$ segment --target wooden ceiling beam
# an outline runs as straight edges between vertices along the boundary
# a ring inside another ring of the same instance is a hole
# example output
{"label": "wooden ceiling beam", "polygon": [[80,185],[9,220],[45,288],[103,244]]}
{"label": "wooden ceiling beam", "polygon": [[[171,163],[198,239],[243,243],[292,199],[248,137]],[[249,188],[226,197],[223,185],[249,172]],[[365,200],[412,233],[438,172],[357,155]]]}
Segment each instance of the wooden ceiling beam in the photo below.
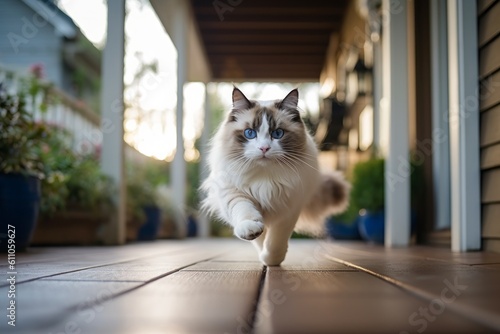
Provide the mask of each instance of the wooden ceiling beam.
{"label": "wooden ceiling beam", "polygon": [[[262,7],[257,7],[241,6],[236,8],[232,11],[227,11],[227,17],[234,14],[253,15],[283,15],[283,16],[300,14],[307,15],[321,15],[325,14],[330,15],[343,15],[344,10],[334,5],[313,7],[312,6],[290,7],[275,7],[274,4],[270,3],[271,8],[266,6]],[[214,6],[197,6],[195,9],[195,14],[197,15],[213,16],[219,19],[218,12]],[[226,15],[224,17],[226,20]]]}
{"label": "wooden ceiling beam", "polygon": [[[288,7],[290,8],[299,7],[327,7],[327,6],[344,8],[349,0],[308,0],[306,3],[302,0],[271,0],[273,1],[265,0],[243,0],[238,5],[234,6],[235,10],[243,8],[255,8],[264,7],[270,6],[284,9]],[[191,0],[192,5],[196,8],[201,7],[213,7],[213,1],[209,0]]]}
{"label": "wooden ceiling beam", "polygon": [[290,15],[272,14],[274,15],[269,14],[263,15],[247,14],[243,12],[238,12],[233,14],[224,16],[224,21],[220,21],[218,17],[213,15],[204,15],[196,14],[196,17],[198,24],[203,24],[209,22],[220,22],[224,23],[235,22],[253,22],[257,23],[266,22],[314,22],[333,23],[341,21],[341,16],[324,13],[313,15],[304,14],[304,13]]}
{"label": "wooden ceiling beam", "polygon": [[326,47],[321,45],[310,45],[306,46],[300,45],[237,45],[239,46],[231,45],[213,45],[209,46],[206,46],[206,51],[208,55],[215,55],[219,54],[223,55],[230,54],[246,54],[250,55],[255,54],[288,54],[292,53],[297,54],[324,54],[326,51]]}
{"label": "wooden ceiling beam", "polygon": [[319,73],[299,73],[290,71],[285,73],[277,72],[256,73],[249,72],[242,75],[235,75],[214,73],[214,81],[253,81],[314,81],[318,81],[319,77]]}
{"label": "wooden ceiling beam", "polygon": [[206,42],[206,49],[211,49],[215,50],[219,48],[224,49],[227,47],[239,48],[242,47],[262,47],[264,48],[281,47],[298,46],[304,48],[315,48],[319,50],[324,50],[325,48],[324,43],[312,42],[314,41],[300,40],[295,41],[292,43],[287,41],[269,40],[265,40],[261,41],[240,41],[229,43],[220,41],[218,42]]}
{"label": "wooden ceiling beam", "polygon": [[244,33],[237,34],[231,33],[209,34],[204,34],[203,39],[207,46],[215,44],[235,44],[258,43],[266,44],[271,43],[315,44],[317,43],[326,44],[330,35],[330,32],[308,34],[304,33],[296,34],[288,34],[284,33],[280,34],[275,34],[271,32],[264,34],[258,34],[252,33],[242,34]]}
{"label": "wooden ceiling beam", "polygon": [[231,35],[235,36],[238,35],[243,37],[248,36],[261,36],[264,40],[268,36],[292,36],[296,35],[300,38],[307,36],[311,36],[311,38],[315,38],[312,36],[326,36],[326,40],[323,41],[325,44],[328,40],[328,38],[332,32],[338,30],[326,29],[310,29],[306,30],[302,29],[277,29],[269,30],[255,29],[240,29],[226,30],[208,29],[200,30],[201,36],[212,36],[217,35],[222,36]]}
{"label": "wooden ceiling beam", "polygon": [[239,63],[256,63],[279,64],[292,64],[315,63],[319,63],[323,64],[323,62],[325,55],[281,55],[244,55],[246,54],[240,55],[224,54],[226,55],[214,55],[210,57],[210,63],[216,64],[219,63],[224,63],[237,61]]}
{"label": "wooden ceiling beam", "polygon": [[[246,63],[244,64],[238,64],[238,68],[245,70],[260,70],[265,71],[278,69],[281,70],[300,70],[315,71],[319,71],[323,68],[321,64],[287,64],[279,65],[257,64],[250,64]],[[212,67],[214,71],[230,70],[229,66],[222,64],[214,64]]]}
{"label": "wooden ceiling beam", "polygon": [[229,31],[239,29],[250,31],[258,31],[262,33],[266,33],[270,30],[335,30],[339,28],[340,22],[329,22],[297,21],[275,22],[271,21],[267,22],[245,21],[230,22],[222,21],[210,21],[208,22],[198,22],[198,26],[203,34],[210,30],[221,31]]}
{"label": "wooden ceiling beam", "polygon": [[214,77],[231,79],[230,78],[238,79],[241,78],[263,78],[271,76],[277,78],[314,78],[317,80],[319,79],[320,73],[311,71],[275,71],[271,72],[255,71],[247,71],[245,72],[235,72],[237,73],[229,72],[214,72]]}

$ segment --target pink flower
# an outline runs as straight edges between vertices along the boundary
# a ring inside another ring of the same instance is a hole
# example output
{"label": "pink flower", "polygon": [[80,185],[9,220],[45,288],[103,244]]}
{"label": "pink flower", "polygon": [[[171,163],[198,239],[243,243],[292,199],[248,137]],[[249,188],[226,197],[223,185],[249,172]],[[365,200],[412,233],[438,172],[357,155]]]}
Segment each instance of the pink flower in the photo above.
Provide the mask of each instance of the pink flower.
{"label": "pink flower", "polygon": [[102,148],[102,146],[100,145],[95,145],[94,148],[94,154],[95,158],[99,160],[101,156]]}
{"label": "pink flower", "polygon": [[36,63],[31,66],[30,69],[31,74],[38,79],[42,79],[44,76],[44,67],[42,63]]}

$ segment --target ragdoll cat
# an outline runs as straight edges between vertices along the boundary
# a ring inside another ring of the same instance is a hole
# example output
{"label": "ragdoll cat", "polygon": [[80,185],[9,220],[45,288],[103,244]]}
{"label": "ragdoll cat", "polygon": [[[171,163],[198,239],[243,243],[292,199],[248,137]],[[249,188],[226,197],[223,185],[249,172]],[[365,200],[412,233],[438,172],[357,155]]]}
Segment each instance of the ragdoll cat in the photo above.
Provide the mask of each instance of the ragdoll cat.
{"label": "ragdoll cat", "polygon": [[284,259],[287,251],[289,238],[294,230],[319,235],[322,231],[324,219],[330,214],[342,212],[348,204],[349,185],[339,173],[319,173],[318,168],[317,149],[302,120],[298,110],[298,89],[293,89],[283,100],[269,101],[258,101],[248,100],[242,92],[235,87],[232,94],[233,107],[213,138],[208,164],[210,174],[201,187],[207,196],[202,206],[232,226],[237,237],[244,240],[252,240],[258,251],[261,262],[268,266],[279,265]]}

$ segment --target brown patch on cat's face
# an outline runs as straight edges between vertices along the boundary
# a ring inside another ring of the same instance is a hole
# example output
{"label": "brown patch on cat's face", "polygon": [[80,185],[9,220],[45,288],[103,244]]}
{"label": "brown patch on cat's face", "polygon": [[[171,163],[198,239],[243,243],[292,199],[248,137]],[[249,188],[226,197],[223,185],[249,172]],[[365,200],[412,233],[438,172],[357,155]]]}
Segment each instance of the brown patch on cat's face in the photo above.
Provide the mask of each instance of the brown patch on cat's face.
{"label": "brown patch on cat's face", "polygon": [[290,116],[290,121],[293,122],[301,122],[302,124],[302,118],[301,120],[300,114],[298,110],[294,108],[288,108],[285,104],[284,106],[283,101],[276,101],[274,105],[277,110],[282,110],[289,114]]}
{"label": "brown patch on cat's face", "polygon": [[257,131],[259,130],[262,124],[262,123],[264,116],[266,120],[270,130],[272,131],[277,128],[276,126],[276,122],[275,117],[276,111],[274,111],[265,107],[260,107],[262,108],[257,108],[255,111],[254,120],[251,127]]}
{"label": "brown patch on cat's face", "polygon": [[[232,109],[230,113],[227,121],[230,122],[237,122],[238,118],[238,114],[239,114],[245,111],[245,110],[236,109]],[[255,102],[253,101],[248,101],[249,110],[255,108]]]}

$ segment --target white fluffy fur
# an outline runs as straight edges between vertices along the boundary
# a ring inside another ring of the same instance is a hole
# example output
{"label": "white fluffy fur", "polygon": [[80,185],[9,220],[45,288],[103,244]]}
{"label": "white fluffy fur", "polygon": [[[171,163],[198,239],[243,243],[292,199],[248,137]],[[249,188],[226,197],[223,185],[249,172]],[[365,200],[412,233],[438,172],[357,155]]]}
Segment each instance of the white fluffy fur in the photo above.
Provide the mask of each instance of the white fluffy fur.
{"label": "white fluffy fur", "polygon": [[[289,238],[296,225],[302,231],[308,231],[317,234],[321,232],[324,219],[327,215],[344,210],[347,205],[347,195],[340,203],[323,205],[317,196],[321,196],[321,186],[325,177],[333,178],[348,192],[348,185],[340,174],[324,175],[318,171],[317,148],[312,138],[300,122],[301,130],[305,135],[305,144],[294,159],[279,160],[284,154],[279,141],[270,139],[267,121],[263,119],[257,138],[245,144],[244,152],[239,155],[234,153],[228,142],[232,126],[253,122],[252,112],[243,110],[238,116],[238,123],[234,125],[227,122],[223,123],[213,138],[209,159],[210,174],[201,187],[207,195],[203,206],[233,227],[236,236],[245,240],[252,240],[259,253],[260,259],[265,265],[279,265],[285,258]],[[269,146],[269,150],[266,154],[267,159],[262,159],[262,146]],[[291,102],[295,109],[297,100]],[[260,103],[253,101],[258,109]]]}

